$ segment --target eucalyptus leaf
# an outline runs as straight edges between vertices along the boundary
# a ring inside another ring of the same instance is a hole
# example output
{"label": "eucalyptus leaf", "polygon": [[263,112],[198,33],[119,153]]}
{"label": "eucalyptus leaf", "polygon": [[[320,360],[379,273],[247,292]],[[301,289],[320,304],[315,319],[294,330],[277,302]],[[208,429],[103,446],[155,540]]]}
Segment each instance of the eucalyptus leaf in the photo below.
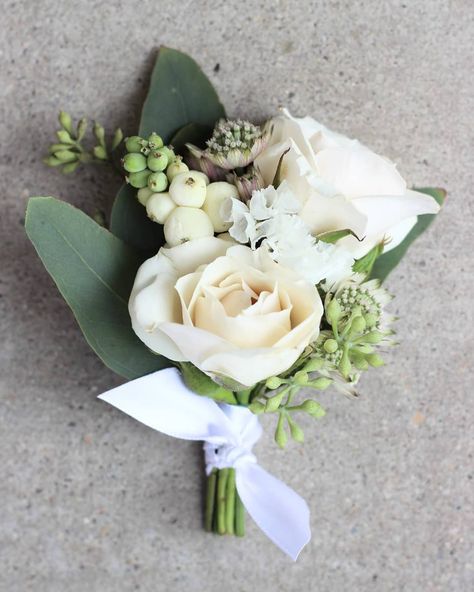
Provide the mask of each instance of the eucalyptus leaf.
{"label": "eucalyptus leaf", "polygon": [[[185,54],[169,48],[160,47],[151,78],[149,90],[142,111],[138,135],[145,137],[156,131],[167,144],[177,132],[189,124],[212,129],[218,119],[225,117],[225,111],[211,83],[193,59]],[[110,228],[113,233],[133,246],[143,250],[157,251],[163,243],[163,237],[159,225],[148,220],[145,209],[137,204],[135,190],[124,185],[119,192],[112,208]]]}
{"label": "eucalyptus leaf", "polygon": [[191,363],[186,362],[179,365],[182,373],[183,379],[186,384],[191,390],[200,395],[208,397],[220,402],[224,402],[230,404],[237,404],[237,400],[234,394],[230,391],[215,383],[212,379],[202,372]]}
{"label": "eucalyptus leaf", "polygon": [[[411,244],[427,229],[434,219],[436,215],[428,214],[418,216],[418,221],[402,242],[396,247],[377,258],[373,266],[371,274],[371,278],[377,278],[384,281],[389,274],[398,264],[406,253]],[[446,190],[438,188],[416,188],[415,190],[432,196],[442,206],[446,197]]]}
{"label": "eucalyptus leaf", "polygon": [[172,138],[170,142],[176,153],[184,155],[185,147],[188,142],[200,148],[205,148],[207,139],[211,137],[213,131],[211,127],[194,123],[189,123],[180,129]]}
{"label": "eucalyptus leaf", "polygon": [[213,86],[196,62],[189,56],[179,51],[162,46],[159,51],[152,75],[148,94],[143,106],[139,131],[140,136],[145,137],[156,131],[167,144],[176,132],[189,123],[199,124],[213,128],[218,119],[225,117],[225,111]]}
{"label": "eucalyptus leaf", "polygon": [[146,208],[139,203],[137,197],[137,190],[129,185],[124,184],[119,191],[116,198],[111,212],[110,223],[110,228],[114,235],[133,247],[144,252],[142,256],[143,261],[149,253],[156,253],[165,241],[163,231],[163,226],[150,220],[146,213]]}
{"label": "eucalyptus leaf", "polygon": [[128,311],[128,299],[140,260],[135,251],[83,213],[70,205],[50,197],[37,197],[29,199],[25,225],[27,234],[62,295],[72,310],[87,341],[106,366],[127,379],[133,379],[169,366],[169,361],[149,351],[133,332]]}

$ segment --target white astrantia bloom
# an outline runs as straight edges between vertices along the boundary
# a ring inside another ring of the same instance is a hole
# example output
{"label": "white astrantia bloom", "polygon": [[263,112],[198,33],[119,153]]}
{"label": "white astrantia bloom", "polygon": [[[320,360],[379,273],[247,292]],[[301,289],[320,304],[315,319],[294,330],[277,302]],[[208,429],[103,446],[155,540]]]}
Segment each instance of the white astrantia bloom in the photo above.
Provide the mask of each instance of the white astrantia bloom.
{"label": "white astrantia bloom", "polygon": [[348,250],[336,244],[325,243],[312,236],[306,224],[298,214],[301,207],[300,203],[285,181],[277,189],[272,186],[254,192],[247,205],[234,198],[227,201],[224,205],[224,216],[227,221],[233,223],[228,232],[235,240],[244,244],[249,243],[254,249],[260,241],[269,248],[272,259],[284,266],[294,270],[313,284],[317,284],[325,280],[330,285],[348,278],[353,275],[352,268],[355,259]]}

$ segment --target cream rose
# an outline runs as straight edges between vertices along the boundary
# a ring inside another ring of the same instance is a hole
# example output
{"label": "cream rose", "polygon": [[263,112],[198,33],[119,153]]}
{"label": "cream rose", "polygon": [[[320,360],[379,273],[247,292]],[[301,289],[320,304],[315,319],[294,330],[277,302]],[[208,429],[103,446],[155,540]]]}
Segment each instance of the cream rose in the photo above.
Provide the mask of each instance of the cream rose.
{"label": "cream rose", "polygon": [[310,117],[294,118],[284,109],[281,115],[270,121],[272,131],[269,143],[256,159],[255,164],[267,185],[272,183],[281,155],[289,149],[282,162],[281,178],[286,180],[303,205],[299,213],[314,234],[341,229],[351,229],[362,241],[347,236],[340,243],[351,251],[354,258],[360,258],[379,242],[386,239],[385,252],[398,245],[416,223],[417,215],[438,212],[439,206],[432,197],[409,189],[393,163],[385,158],[376,154],[359,142],[331,131]]}
{"label": "cream rose", "polygon": [[212,377],[227,377],[244,386],[249,386],[286,370],[293,364],[308,344],[317,337],[323,310],[321,299],[315,287],[292,271],[275,263],[264,247],[254,251],[245,246],[230,244],[228,240],[211,237],[188,242],[172,248],[162,248],[157,255],[144,262],[137,274],[129,303],[133,329],[141,340],[152,350],[174,361],[189,361]]}

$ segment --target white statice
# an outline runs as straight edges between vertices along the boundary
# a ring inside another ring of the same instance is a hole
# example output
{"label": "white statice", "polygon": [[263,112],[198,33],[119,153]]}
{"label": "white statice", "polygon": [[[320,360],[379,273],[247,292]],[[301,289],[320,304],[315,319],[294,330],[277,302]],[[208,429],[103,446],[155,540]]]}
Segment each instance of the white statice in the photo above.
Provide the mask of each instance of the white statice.
{"label": "white statice", "polygon": [[268,248],[273,259],[280,264],[295,271],[313,284],[317,284],[325,280],[329,286],[352,276],[353,257],[349,251],[337,244],[329,244],[319,240],[311,234],[307,225],[298,214],[301,206],[298,200],[290,189],[288,183],[284,182],[276,189],[272,186],[254,192],[247,205],[235,198],[229,199],[224,205],[224,216],[232,225],[229,230],[230,235],[237,241],[244,244],[249,243],[254,249],[259,242]]}

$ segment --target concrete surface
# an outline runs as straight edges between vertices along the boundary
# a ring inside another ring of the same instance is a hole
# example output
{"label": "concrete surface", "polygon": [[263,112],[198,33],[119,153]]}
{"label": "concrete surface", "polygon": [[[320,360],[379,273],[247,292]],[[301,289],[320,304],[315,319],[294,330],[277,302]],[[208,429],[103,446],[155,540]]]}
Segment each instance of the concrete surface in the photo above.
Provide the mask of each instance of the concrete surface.
{"label": "concrete surface", "polygon": [[[474,20],[471,0],[337,1],[184,2],[6,1],[2,5],[0,94],[1,271],[1,372],[0,591],[14,592],[243,591],[269,590],[335,592],[467,592],[474,589],[472,418],[473,306],[473,92],[472,79]],[[388,282],[397,297],[392,308],[403,319],[399,324],[400,347],[390,355],[389,366],[364,378],[362,401],[352,402],[329,392],[322,397],[330,413],[312,429],[306,421],[307,443],[280,453],[268,437],[257,448],[261,463],[304,495],[312,508],[313,540],[294,565],[251,524],[245,541],[214,538],[201,530],[202,461],[199,446],[160,436],[95,399],[98,393],[119,383],[87,347],[71,315],[27,241],[22,226],[27,196],[54,194],[91,212],[97,207],[108,209],[119,181],[95,169],[66,179],[42,166],[39,156],[52,139],[57,109],[66,107],[76,118],[86,113],[110,127],[120,124],[132,134],[146,85],[153,47],[162,43],[193,53],[210,75],[230,113],[261,118],[283,103],[297,114],[309,113],[395,159],[410,182],[448,187],[450,200],[443,214]]]}

